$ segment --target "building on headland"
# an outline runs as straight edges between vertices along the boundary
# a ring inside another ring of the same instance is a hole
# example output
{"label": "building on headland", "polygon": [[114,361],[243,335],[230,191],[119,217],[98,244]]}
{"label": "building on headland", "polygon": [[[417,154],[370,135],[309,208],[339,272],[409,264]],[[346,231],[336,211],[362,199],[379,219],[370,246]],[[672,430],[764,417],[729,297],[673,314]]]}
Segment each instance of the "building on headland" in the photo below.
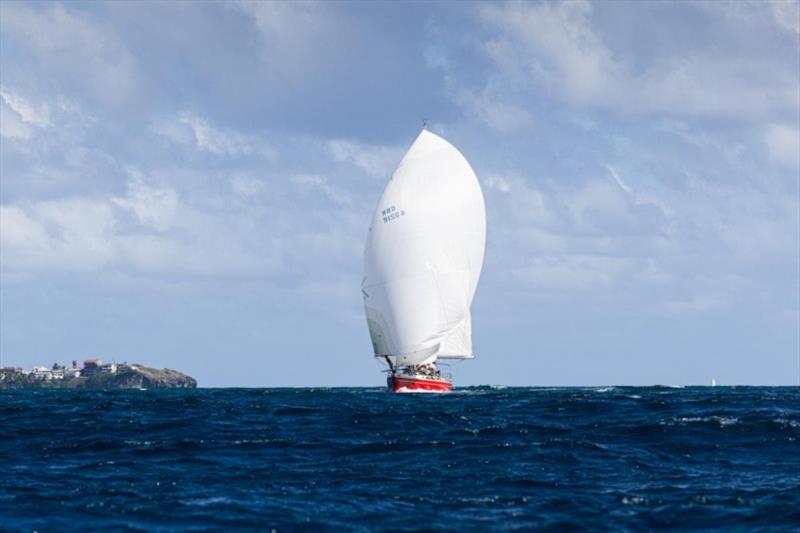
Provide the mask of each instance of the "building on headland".
{"label": "building on headland", "polygon": [[79,369],[77,365],[77,361],[73,361],[71,367],[66,366],[55,362],[50,368],[43,366],[35,366],[30,370],[25,370],[21,367],[7,366],[0,367],[0,382],[13,375],[18,376],[29,376],[35,380],[40,381],[46,381],[59,380],[68,381],[82,376],[89,377],[93,375],[103,374],[105,375],[117,373],[128,368],[125,364],[119,365],[115,363],[103,364],[101,360],[97,359],[89,359],[84,362],[83,368]]}
{"label": "building on headland", "polygon": [[54,363],[51,369],[52,379],[70,379],[80,377],[81,373],[75,364],[70,368],[60,364]]}
{"label": "building on headland", "polygon": [[34,366],[32,370],[32,374],[37,377],[41,379],[52,379],[52,371],[46,367],[42,366]]}
{"label": "building on headland", "polygon": [[[128,364],[104,363],[99,359],[88,359],[84,361],[82,369],[78,369],[76,361],[72,361],[71,369],[58,363],[54,363],[51,368],[40,366],[34,366],[30,374],[39,379],[67,379],[76,378],[82,376],[88,377],[97,374],[115,374],[119,371],[128,368]],[[10,366],[7,370],[13,370]],[[17,369],[19,372],[23,369]]]}
{"label": "building on headland", "polygon": [[84,376],[88,376],[93,374],[99,371],[102,364],[102,361],[98,359],[86,359],[83,365],[82,372]]}

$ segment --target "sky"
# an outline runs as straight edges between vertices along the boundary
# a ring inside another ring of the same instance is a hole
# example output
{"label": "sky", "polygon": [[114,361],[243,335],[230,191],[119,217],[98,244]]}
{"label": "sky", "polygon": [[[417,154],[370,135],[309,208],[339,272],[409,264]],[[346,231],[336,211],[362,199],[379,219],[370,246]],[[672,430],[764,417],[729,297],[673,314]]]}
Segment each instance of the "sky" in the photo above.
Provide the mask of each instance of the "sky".
{"label": "sky", "polygon": [[360,293],[363,247],[373,210],[391,173],[420,130],[422,121],[461,150],[479,177],[487,206],[487,248],[484,270],[472,308],[475,359],[453,366],[456,385],[710,384],[800,385],[800,4],[796,2],[353,2],[0,2],[0,364],[28,367],[93,357],[179,369],[197,378],[202,386],[380,386],[385,381],[373,358]]}

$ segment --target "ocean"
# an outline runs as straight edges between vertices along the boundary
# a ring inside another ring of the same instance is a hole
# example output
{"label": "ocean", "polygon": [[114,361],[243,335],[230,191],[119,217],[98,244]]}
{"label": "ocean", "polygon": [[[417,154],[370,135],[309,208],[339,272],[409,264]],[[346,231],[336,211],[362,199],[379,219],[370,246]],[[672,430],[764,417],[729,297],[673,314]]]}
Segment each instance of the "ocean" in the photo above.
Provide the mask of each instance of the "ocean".
{"label": "ocean", "polygon": [[370,388],[77,391],[57,390],[0,391],[0,529],[7,531],[211,531],[249,529],[268,531],[364,531],[584,529],[592,530],[693,529],[718,530],[796,530],[800,525],[800,387],[697,387],[489,388],[477,387],[442,395],[396,395]]}

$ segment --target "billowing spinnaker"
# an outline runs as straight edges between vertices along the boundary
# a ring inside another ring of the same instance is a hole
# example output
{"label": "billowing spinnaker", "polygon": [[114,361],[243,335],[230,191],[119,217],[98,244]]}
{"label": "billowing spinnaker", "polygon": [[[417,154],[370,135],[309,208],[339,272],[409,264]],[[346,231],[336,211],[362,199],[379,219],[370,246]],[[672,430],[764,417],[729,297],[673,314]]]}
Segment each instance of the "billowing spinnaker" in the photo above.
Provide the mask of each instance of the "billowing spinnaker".
{"label": "billowing spinnaker", "polygon": [[366,244],[362,290],[366,314],[375,354],[397,356],[397,365],[419,364],[433,361],[439,356],[472,356],[470,308],[482,266],[485,246],[485,208],[480,186],[472,169],[461,153],[441,137],[423,130],[404,157],[386,187],[373,217]]}

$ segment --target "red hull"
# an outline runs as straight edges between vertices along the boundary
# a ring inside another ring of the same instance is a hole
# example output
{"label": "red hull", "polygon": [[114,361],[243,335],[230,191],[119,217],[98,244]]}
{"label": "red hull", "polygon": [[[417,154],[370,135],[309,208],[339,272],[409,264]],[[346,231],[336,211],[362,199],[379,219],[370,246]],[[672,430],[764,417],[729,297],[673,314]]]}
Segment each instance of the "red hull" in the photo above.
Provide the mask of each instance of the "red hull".
{"label": "red hull", "polygon": [[394,392],[419,391],[424,391],[447,392],[452,390],[452,383],[448,381],[427,379],[411,378],[394,376],[389,378],[389,388]]}

